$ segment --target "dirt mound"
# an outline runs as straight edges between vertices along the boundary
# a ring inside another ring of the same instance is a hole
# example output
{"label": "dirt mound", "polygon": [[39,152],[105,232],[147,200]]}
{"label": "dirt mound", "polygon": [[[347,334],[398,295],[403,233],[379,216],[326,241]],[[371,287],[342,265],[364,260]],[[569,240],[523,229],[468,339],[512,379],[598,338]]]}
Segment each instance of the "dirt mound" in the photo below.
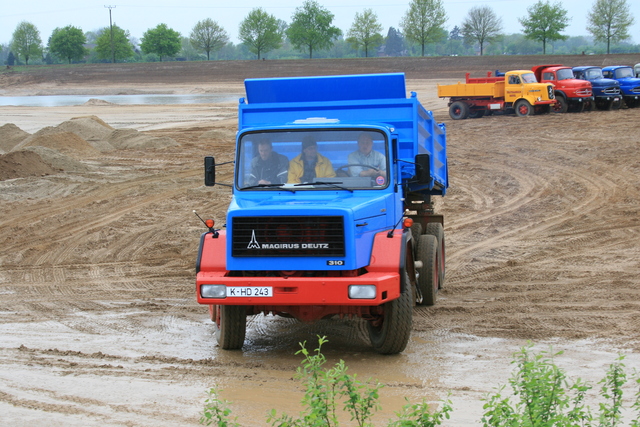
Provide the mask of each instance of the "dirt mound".
{"label": "dirt mound", "polygon": [[110,144],[107,141],[114,130],[115,129],[96,116],[86,116],[84,117],[78,117],[62,123],[56,127],[59,129],[76,134],[85,140],[95,148],[102,152],[112,151],[115,148]]}
{"label": "dirt mound", "polygon": [[24,148],[24,151],[29,151],[37,153],[41,157],[42,161],[57,170],[68,172],[85,172],[90,170],[91,168],[85,164],[79,161],[52,149],[40,146],[32,146]]}
{"label": "dirt mound", "polygon": [[29,133],[24,131],[14,124],[8,123],[0,127],[0,151],[5,153],[10,151],[17,145],[25,139],[31,135]]}
{"label": "dirt mound", "polygon": [[143,134],[134,129],[116,129],[110,135],[108,141],[112,146],[118,149],[129,149],[152,148],[164,148],[179,145],[173,138],[167,137],[155,137]]}
{"label": "dirt mound", "polygon": [[31,176],[42,176],[57,173],[58,171],[48,164],[40,157],[38,153],[31,151],[16,151],[4,155],[0,155],[0,181]]}
{"label": "dirt mound", "polygon": [[100,99],[92,98],[90,99],[84,103],[84,105],[91,106],[98,106],[103,105],[107,106],[116,105],[116,104]]}
{"label": "dirt mound", "polygon": [[27,138],[20,144],[15,149],[22,149],[33,146],[40,146],[52,149],[79,159],[95,156],[100,154],[99,150],[95,148],[80,136],[75,133],[63,130],[56,127],[46,127]]}

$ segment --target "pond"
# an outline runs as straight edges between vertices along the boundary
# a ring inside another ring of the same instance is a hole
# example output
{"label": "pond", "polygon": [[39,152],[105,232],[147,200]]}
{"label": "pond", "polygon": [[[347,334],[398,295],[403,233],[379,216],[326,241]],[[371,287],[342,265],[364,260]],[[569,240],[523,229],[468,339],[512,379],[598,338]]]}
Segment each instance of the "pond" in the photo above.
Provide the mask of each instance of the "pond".
{"label": "pond", "polygon": [[36,96],[0,96],[0,106],[41,107],[53,107],[82,105],[92,99],[96,99],[119,105],[190,104],[202,104],[226,102],[233,102],[238,100],[240,96],[236,94],[226,93],[219,93],[217,94],[145,94],[123,95],[58,95]]}

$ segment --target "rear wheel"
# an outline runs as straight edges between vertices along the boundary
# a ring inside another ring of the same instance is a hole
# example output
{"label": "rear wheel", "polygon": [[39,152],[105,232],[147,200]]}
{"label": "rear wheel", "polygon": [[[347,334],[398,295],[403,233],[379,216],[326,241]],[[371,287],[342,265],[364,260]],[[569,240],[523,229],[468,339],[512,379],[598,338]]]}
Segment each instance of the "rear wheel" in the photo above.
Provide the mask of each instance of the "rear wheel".
{"label": "rear wheel", "polygon": [[423,264],[417,271],[418,275],[417,286],[422,296],[421,305],[431,306],[435,304],[437,296],[439,274],[438,269],[438,259],[437,255],[438,249],[438,243],[436,237],[430,234],[426,234],[421,236],[418,241],[416,253],[416,259]]}
{"label": "rear wheel", "polygon": [[445,239],[444,230],[442,224],[438,223],[428,223],[426,228],[425,233],[436,237],[438,246],[437,250],[438,268],[438,289],[442,289],[444,287],[445,277],[445,258],[446,254],[445,249]]}
{"label": "rear wheel", "polygon": [[243,348],[246,331],[246,308],[242,306],[221,305],[223,306],[218,306],[216,324],[217,325],[216,336],[219,346],[224,349],[230,350]]}
{"label": "rear wheel", "polygon": [[516,115],[523,117],[528,116],[532,114],[533,109],[531,105],[528,101],[524,99],[520,99],[515,103],[514,107]]}
{"label": "rear wheel", "polygon": [[568,105],[567,101],[565,97],[561,95],[558,95],[555,100],[556,101],[554,105],[552,107],[553,112],[558,113],[566,113],[568,109]]}
{"label": "rear wheel", "polygon": [[473,119],[476,118],[480,118],[484,116],[485,114],[485,110],[481,109],[470,109],[469,112],[468,117]]}
{"label": "rear wheel", "polygon": [[412,316],[414,300],[412,288],[407,271],[404,268],[401,274],[401,278],[404,282],[404,291],[402,291],[399,298],[384,304],[384,311],[382,315],[376,319],[369,321],[368,326],[369,335],[372,346],[379,354],[394,354],[402,352],[406,347],[409,340],[412,327]]}
{"label": "rear wheel", "polygon": [[460,101],[455,101],[457,102],[452,103],[449,109],[450,117],[454,120],[459,120],[466,119],[469,114],[469,109],[468,105],[464,102]]}

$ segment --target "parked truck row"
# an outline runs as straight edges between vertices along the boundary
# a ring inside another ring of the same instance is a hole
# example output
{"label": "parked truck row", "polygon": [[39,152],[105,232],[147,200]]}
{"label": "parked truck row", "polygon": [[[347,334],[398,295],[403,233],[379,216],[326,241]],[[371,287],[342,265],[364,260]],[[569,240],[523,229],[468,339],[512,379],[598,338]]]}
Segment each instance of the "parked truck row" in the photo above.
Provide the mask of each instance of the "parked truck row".
{"label": "parked truck row", "polygon": [[489,71],[486,77],[472,79],[467,72],[465,82],[451,85],[438,85],[438,97],[449,98],[449,116],[455,120],[480,117],[493,113],[514,113],[519,116],[552,112],[558,113],[592,111],[597,108],[603,110],[616,110],[625,105],[629,108],[640,107],[640,78],[636,77],[640,64],[636,65],[636,69],[630,66],[612,66],[603,68],[592,66],[567,67],[561,64],[537,65],[530,70],[516,70],[502,73],[496,69],[493,77]]}

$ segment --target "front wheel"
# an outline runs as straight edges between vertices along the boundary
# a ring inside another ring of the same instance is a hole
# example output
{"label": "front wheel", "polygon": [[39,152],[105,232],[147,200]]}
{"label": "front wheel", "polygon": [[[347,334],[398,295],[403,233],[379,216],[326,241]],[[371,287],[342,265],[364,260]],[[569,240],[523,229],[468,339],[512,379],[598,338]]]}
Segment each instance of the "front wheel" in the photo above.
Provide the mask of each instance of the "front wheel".
{"label": "front wheel", "polygon": [[610,108],[610,110],[614,111],[620,109],[622,105],[622,100],[621,98],[617,98],[612,101]]}
{"label": "front wheel", "polygon": [[521,99],[517,101],[516,102],[514,106],[515,112],[519,117],[531,116],[533,109],[531,105],[528,101],[524,99]]}
{"label": "front wheel", "polygon": [[382,315],[368,323],[368,328],[370,340],[373,347],[379,354],[396,354],[402,352],[406,347],[409,340],[412,327],[412,316],[414,300],[413,295],[412,288],[407,271],[403,269],[401,273],[401,279],[404,280],[404,291],[402,291],[399,298],[384,304],[384,311]]}
{"label": "front wheel", "polygon": [[595,111],[596,107],[596,104],[594,100],[593,99],[589,99],[589,100],[584,101],[584,104],[583,111],[590,112]]}
{"label": "front wheel", "polygon": [[566,99],[562,95],[558,95],[555,100],[557,100],[556,101],[552,108],[553,112],[558,113],[566,113],[568,109],[568,104]]}
{"label": "front wheel", "polygon": [[216,336],[217,340],[220,347],[227,350],[241,349],[244,343],[246,331],[246,308],[242,306],[223,305],[218,307],[216,315],[216,327],[217,325]]}

